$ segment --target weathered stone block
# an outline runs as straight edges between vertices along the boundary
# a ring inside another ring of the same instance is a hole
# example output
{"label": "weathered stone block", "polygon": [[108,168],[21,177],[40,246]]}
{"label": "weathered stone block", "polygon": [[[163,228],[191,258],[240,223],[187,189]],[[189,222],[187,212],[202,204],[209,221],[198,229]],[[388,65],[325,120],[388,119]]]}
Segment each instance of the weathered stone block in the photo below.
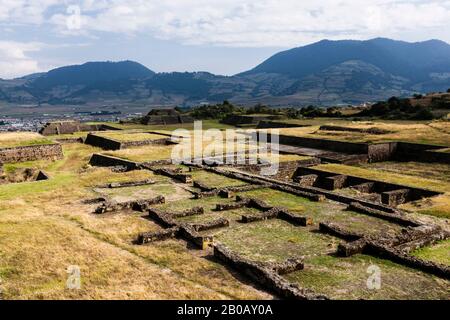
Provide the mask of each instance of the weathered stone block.
{"label": "weathered stone block", "polygon": [[138,244],[144,244],[152,242],[165,240],[170,238],[174,238],[178,232],[179,231],[179,227],[173,227],[171,228],[165,229],[160,231],[143,233],[139,234],[137,241]]}
{"label": "weathered stone block", "polygon": [[348,177],[344,175],[335,175],[337,176],[332,176],[323,178],[322,184],[323,188],[324,188],[328,190],[334,190],[343,188],[346,186],[346,182]]}
{"label": "weathered stone block", "polygon": [[314,174],[308,174],[306,175],[297,176],[294,178],[294,182],[298,183],[303,187],[313,187],[316,182],[318,178],[318,175]]}
{"label": "weathered stone block", "polygon": [[408,201],[408,197],[410,190],[408,189],[398,189],[400,190],[387,191],[382,193],[381,195],[382,203],[386,204],[390,206],[396,206],[404,203]]}

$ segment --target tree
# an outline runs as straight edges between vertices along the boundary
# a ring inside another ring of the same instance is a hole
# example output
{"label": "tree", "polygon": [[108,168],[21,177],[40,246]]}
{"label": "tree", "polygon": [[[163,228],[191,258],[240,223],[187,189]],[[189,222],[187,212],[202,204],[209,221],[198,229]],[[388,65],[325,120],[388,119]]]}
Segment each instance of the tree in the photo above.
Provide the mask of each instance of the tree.
{"label": "tree", "polygon": [[429,108],[424,108],[414,115],[413,118],[413,119],[422,120],[430,120],[434,119],[434,115],[433,114]]}

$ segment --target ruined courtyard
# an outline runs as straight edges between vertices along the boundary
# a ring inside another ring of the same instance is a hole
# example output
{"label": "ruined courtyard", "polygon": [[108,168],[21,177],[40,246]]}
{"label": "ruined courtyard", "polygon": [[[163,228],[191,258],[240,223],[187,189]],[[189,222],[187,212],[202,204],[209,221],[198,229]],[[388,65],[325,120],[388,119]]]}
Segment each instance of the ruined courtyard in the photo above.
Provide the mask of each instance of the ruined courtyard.
{"label": "ruined courtyard", "polygon": [[[208,123],[203,129],[232,130],[234,134],[256,142],[264,137],[267,130],[269,141],[278,141],[276,159],[249,144],[229,152],[225,142],[202,140],[201,157],[215,143],[222,146],[200,160],[197,155],[172,164],[173,149],[189,142],[188,136],[196,133],[192,123],[185,123],[183,133],[172,134],[180,125],[105,124],[74,132],[64,129],[64,123],[50,131],[60,134],[42,136],[29,133],[0,134],[0,296],[6,299],[386,299],[448,299],[450,295],[450,128],[449,122],[412,123],[402,122],[355,122],[323,119],[322,123],[303,121],[281,125],[264,120],[264,127],[278,130],[254,128],[245,129],[223,124]],[[68,269],[72,265],[80,269],[81,287],[75,290],[67,288]],[[371,287],[369,280],[374,271],[381,273],[379,286]],[[263,169],[271,166],[278,162],[278,169],[273,175],[262,175]]]}

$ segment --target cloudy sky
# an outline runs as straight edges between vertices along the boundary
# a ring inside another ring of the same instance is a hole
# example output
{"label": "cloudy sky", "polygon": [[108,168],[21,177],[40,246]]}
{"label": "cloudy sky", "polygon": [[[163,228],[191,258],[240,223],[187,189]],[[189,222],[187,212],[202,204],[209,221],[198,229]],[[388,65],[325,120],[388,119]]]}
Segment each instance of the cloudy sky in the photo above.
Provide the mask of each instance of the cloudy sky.
{"label": "cloudy sky", "polygon": [[231,75],[253,67],[277,51],[308,44],[323,39],[369,39],[377,36],[409,41],[421,41],[431,39],[440,39],[450,43],[450,0],[334,0],[173,0],[169,1],[149,0],[0,0],[0,78],[12,78],[69,64],[79,64],[87,61],[122,60],[135,60],[158,72],[175,71],[208,71],[219,74]]}

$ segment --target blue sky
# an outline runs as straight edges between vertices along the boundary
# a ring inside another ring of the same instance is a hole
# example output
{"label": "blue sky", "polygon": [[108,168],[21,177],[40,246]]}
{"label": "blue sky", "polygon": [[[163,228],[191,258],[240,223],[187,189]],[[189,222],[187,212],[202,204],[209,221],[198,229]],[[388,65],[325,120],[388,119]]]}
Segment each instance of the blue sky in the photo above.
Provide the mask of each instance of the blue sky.
{"label": "blue sky", "polygon": [[421,41],[431,39],[440,39],[450,43],[450,1],[396,0],[328,0],[305,1],[291,0],[261,0],[257,1],[237,0],[173,0],[169,2],[149,0],[0,0],[0,78],[11,78],[70,64],[79,64],[87,61],[122,60],[135,60],[158,72],[183,71],[207,71],[219,74],[231,75],[251,68],[278,51],[307,44],[324,39],[367,39],[377,37],[386,37],[409,41]]}

